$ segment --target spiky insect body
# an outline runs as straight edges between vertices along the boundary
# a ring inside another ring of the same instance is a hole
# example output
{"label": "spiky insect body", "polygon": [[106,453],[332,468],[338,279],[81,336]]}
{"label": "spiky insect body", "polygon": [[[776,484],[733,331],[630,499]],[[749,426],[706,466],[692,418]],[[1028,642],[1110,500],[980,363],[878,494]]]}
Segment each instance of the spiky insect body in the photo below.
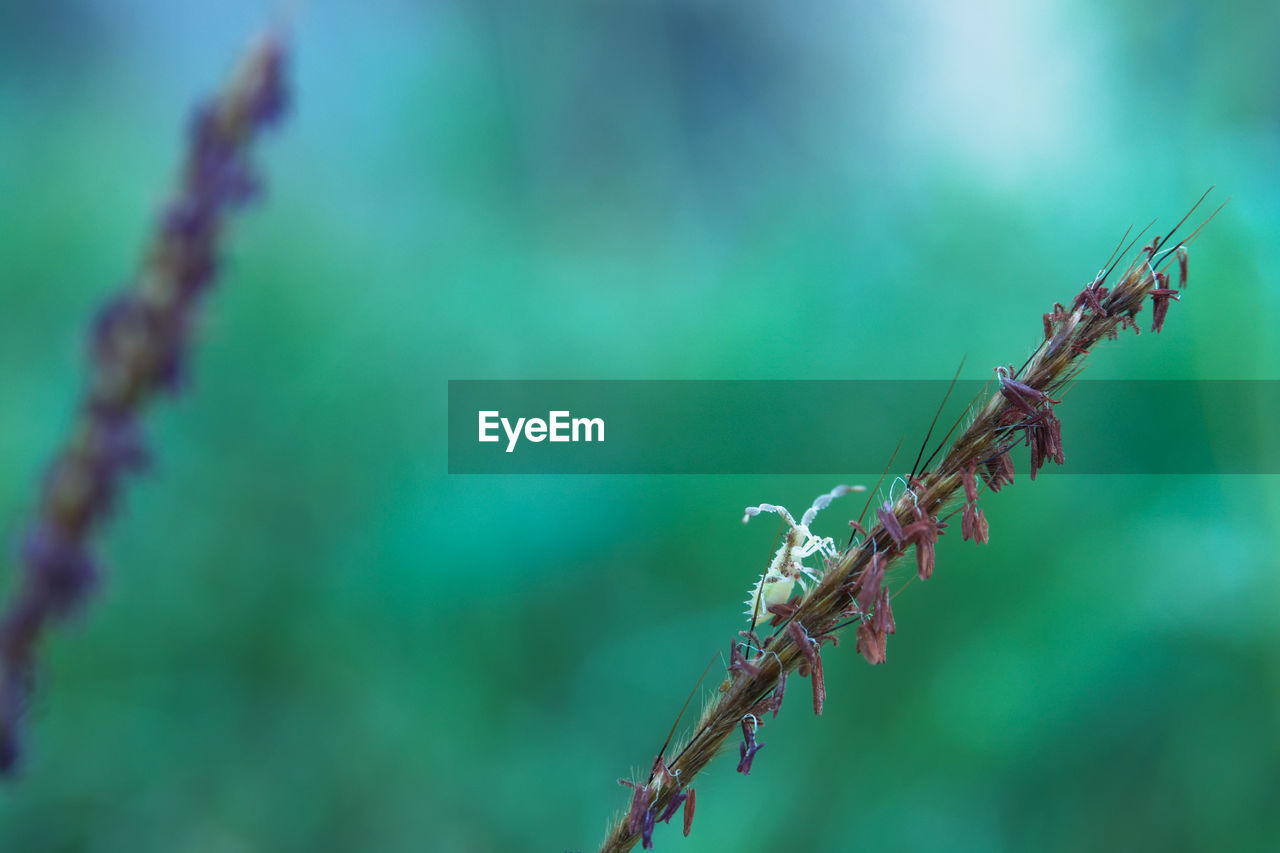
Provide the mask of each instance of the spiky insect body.
{"label": "spiky insect body", "polygon": [[863,491],[866,487],[841,485],[815,499],[798,524],[784,507],[770,504],[746,508],[743,523],[762,512],[775,512],[781,516],[790,528],[765,573],[757,580],[746,601],[746,615],[753,631],[758,624],[772,618],[769,608],[785,604],[790,598],[797,582],[803,592],[808,593],[804,578],[817,582],[825,568],[815,570],[804,565],[803,560],[818,553],[824,561],[837,557],[836,543],[830,538],[818,538],[811,532],[810,527],[818,511],[829,505],[833,499],[853,491]]}

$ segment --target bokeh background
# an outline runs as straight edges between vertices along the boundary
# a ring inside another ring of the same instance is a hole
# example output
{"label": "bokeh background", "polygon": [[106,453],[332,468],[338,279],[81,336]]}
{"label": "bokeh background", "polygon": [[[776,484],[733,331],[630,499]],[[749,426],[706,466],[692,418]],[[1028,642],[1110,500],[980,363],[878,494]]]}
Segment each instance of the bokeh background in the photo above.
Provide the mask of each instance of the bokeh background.
{"label": "bokeh background", "polygon": [[[45,643],[22,777],[0,787],[0,847],[26,851],[591,850],[629,796],[614,780],[649,762],[699,673],[739,627],[741,599],[771,552],[772,525],[741,527],[741,507],[767,500],[801,508],[836,482],[875,480],[832,459],[830,477],[449,477],[446,472],[447,379],[948,379],[962,355],[970,379],[1025,356],[1041,334],[1040,314],[1088,281],[1129,224],[1172,224],[1210,184],[1231,201],[1192,250],[1192,285],[1161,335],[1129,336],[1097,350],[1089,378],[1278,379],[1280,172],[1280,5],[1274,2],[823,3],[739,0],[391,2],[310,3],[294,16],[296,109],[261,151],[270,197],[235,226],[224,277],[204,313],[191,393],[152,412],[153,472],[136,481],[101,547],[111,570],[91,605]],[[985,498],[991,545],[942,540],[936,578],[899,596],[888,665],[870,669],[848,643],[827,652],[828,710],[815,719],[800,681],[747,778],[725,757],[697,782],[701,803],[691,837],[660,828],[662,850],[1265,850],[1280,834],[1280,483],[1207,473],[1201,476],[1048,476]],[[217,86],[246,39],[277,12],[271,3],[174,4],[148,0],[0,3],[0,532],[11,547],[32,508],[42,467],[64,436],[80,386],[84,329],[95,306],[130,276],[178,162],[183,124],[195,98]],[[794,421],[794,440],[840,427],[815,398],[805,410],[759,413]],[[1178,437],[1151,423],[1150,439],[1178,453]],[[1071,463],[1071,401],[1059,408]],[[902,424],[911,451],[926,424]]]}

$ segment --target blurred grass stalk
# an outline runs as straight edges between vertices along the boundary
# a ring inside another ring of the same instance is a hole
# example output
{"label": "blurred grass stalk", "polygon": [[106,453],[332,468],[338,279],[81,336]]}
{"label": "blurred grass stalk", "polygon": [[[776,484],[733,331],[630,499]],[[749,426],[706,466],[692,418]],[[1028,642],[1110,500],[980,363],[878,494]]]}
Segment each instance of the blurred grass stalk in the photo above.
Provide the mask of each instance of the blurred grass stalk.
{"label": "blurred grass stalk", "polygon": [[[816,511],[850,488],[841,487],[817,499],[798,525],[784,509],[768,504],[746,509],[749,517],[761,511],[778,512],[791,527],[768,572],[755,587],[755,612],[747,611],[748,626],[732,639],[728,679],[671,761],[664,756],[671,739],[660,749],[645,780],[618,780],[634,790],[628,811],[614,821],[600,850],[605,853],[630,850],[638,840],[649,850],[656,822],[668,822],[684,806],[684,833],[689,834],[696,794],[691,782],[736,731],[742,732],[737,772],[749,773],[762,746],[755,736],[768,714],[778,715],[789,672],[810,678],[814,712],[821,715],[825,698],[821,649],[845,628],[855,628],[857,651],[872,665],[885,662],[888,635],[896,632],[885,571],[914,545],[919,580],[928,580],[934,571],[935,545],[956,512],[962,513],[962,538],[986,544],[989,524],[977,504],[981,483],[994,492],[1015,480],[1010,450],[1022,442],[1030,446],[1030,479],[1048,461],[1064,464],[1060,424],[1053,408],[1095,344],[1129,327],[1138,332],[1137,315],[1148,298],[1152,304],[1152,331],[1161,331],[1171,301],[1178,300],[1187,280],[1187,245],[1200,230],[1173,245],[1171,239],[1199,204],[1168,235],[1153,238],[1110,290],[1106,279],[1139,238],[1116,252],[1096,278],[1077,294],[1070,308],[1057,303],[1044,318],[1044,339],[1021,368],[996,367],[997,388],[933,469],[927,471],[961,421],[957,422],[927,459],[928,438],[905,481],[908,486],[896,500],[887,500],[875,510],[878,523],[867,532],[857,520],[849,546],[840,553],[812,535],[807,526]],[[785,600],[802,573],[814,578],[817,585],[797,599]],[[820,577],[802,565],[799,556],[818,553],[828,558]],[[775,632],[761,640],[754,627],[770,619]],[[1165,267],[1178,262],[1178,288],[1172,288]],[[768,595],[771,584],[786,587],[782,596]],[[963,507],[947,510],[963,492]]]}
{"label": "blurred grass stalk", "polygon": [[46,471],[36,516],[25,531],[16,560],[20,573],[0,624],[0,772],[12,773],[21,755],[19,725],[32,690],[39,637],[47,624],[75,612],[97,580],[99,567],[92,553],[92,537],[110,516],[125,473],[143,467],[148,459],[138,422],[152,397],[181,390],[199,300],[215,280],[222,233],[227,216],[257,197],[262,187],[250,167],[249,150],[258,133],[278,122],[286,107],[285,46],[281,35],[270,32],[253,43],[224,91],[198,106],[189,127],[188,146],[177,192],[161,213],[155,235],[131,286],[109,299],[96,314],[88,334],[88,381],[71,434]]}

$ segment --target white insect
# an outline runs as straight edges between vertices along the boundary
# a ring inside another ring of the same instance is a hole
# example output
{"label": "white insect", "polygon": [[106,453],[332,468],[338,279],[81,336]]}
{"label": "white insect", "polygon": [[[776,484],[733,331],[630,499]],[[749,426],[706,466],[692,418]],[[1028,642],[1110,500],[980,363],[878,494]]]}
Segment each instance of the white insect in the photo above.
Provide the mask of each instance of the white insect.
{"label": "white insect", "polygon": [[797,524],[789,512],[782,506],[767,504],[746,508],[743,523],[762,512],[775,512],[786,521],[790,528],[767,570],[754,585],[746,602],[746,614],[753,630],[761,622],[773,619],[768,607],[787,603],[795,584],[799,583],[803,593],[808,591],[803,578],[816,582],[824,569],[813,570],[802,563],[805,558],[818,554],[825,560],[834,560],[839,553],[832,537],[818,538],[809,530],[818,511],[826,507],[836,498],[852,492],[865,491],[865,487],[840,485],[828,493],[818,496]]}

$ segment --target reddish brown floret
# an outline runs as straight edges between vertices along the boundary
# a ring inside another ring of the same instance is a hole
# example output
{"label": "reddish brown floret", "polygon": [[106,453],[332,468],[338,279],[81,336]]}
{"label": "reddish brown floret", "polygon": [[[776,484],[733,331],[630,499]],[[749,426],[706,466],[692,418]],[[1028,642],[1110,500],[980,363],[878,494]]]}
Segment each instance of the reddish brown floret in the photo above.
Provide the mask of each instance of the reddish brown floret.
{"label": "reddish brown floret", "polygon": [[785,671],[780,671],[778,681],[771,702],[772,715],[776,718],[782,705],[785,693],[787,674]]}
{"label": "reddish brown floret", "polygon": [[961,477],[965,494],[966,501],[971,503],[977,501],[976,468],[976,462],[972,462],[961,470]]}
{"label": "reddish brown floret", "polygon": [[967,541],[971,538],[978,544],[987,544],[989,540],[988,529],[988,524],[982,511],[973,502],[969,502],[964,505],[962,516],[962,540]]}
{"label": "reddish brown floret", "polygon": [[876,610],[871,620],[873,628],[880,633],[886,635],[896,633],[896,626],[891,607],[889,591],[886,589],[881,592],[881,597],[877,604]]}
{"label": "reddish brown floret", "polygon": [[1078,309],[1082,307],[1088,307],[1096,316],[1107,317],[1108,313],[1102,302],[1108,295],[1108,289],[1102,285],[1101,275],[1082,289],[1073,302],[1073,309]]}
{"label": "reddish brown floret", "polygon": [[[1053,311],[1043,315],[1044,324],[1045,340],[1049,341],[1055,339],[1055,331],[1060,331],[1066,328],[1065,324],[1071,315],[1061,303],[1054,302]],[[1051,346],[1051,350],[1056,348],[1060,342]]]}
{"label": "reddish brown floret", "polygon": [[811,670],[810,675],[813,693],[813,705],[815,715],[821,715],[825,701],[826,694],[824,677],[821,657],[817,656],[816,661]]}
{"label": "reddish brown floret", "polygon": [[874,630],[869,622],[864,622],[857,628],[857,638],[856,651],[860,654],[872,665],[876,665],[886,662],[886,638],[884,634]]}
{"label": "reddish brown floret", "polygon": [[759,668],[745,659],[738,647],[737,642],[731,642],[731,657],[728,669],[730,673],[742,672],[753,678],[759,676],[760,672]]}
{"label": "reddish brown floret", "polygon": [[879,594],[887,562],[882,553],[878,552],[872,554],[868,565],[861,575],[857,597],[858,605],[862,612],[868,612]]}
{"label": "reddish brown floret", "polygon": [[998,492],[1003,486],[1014,482],[1014,466],[1006,449],[983,463],[983,477],[989,489],[993,492]]}
{"label": "reddish brown floret", "polygon": [[946,525],[935,517],[927,514],[917,506],[915,509],[916,519],[904,529],[904,541],[914,543],[916,547],[918,574],[921,580],[927,580],[931,577],[935,562],[935,546]]}
{"label": "reddish brown floret", "polygon": [[640,833],[648,818],[653,795],[653,791],[647,784],[642,785],[620,778],[619,783],[625,786],[632,787],[635,791],[628,814],[628,827],[632,833]]}
{"label": "reddish brown floret", "polygon": [[787,625],[787,630],[798,651],[805,656],[808,663],[813,666],[819,655],[815,644],[809,637],[804,627],[797,622],[792,622]]}
{"label": "reddish brown floret", "polygon": [[902,544],[903,539],[903,532],[900,524],[893,510],[892,504],[887,501],[880,507],[876,511],[881,524],[898,545]]}
{"label": "reddish brown floret", "polygon": [[655,826],[655,815],[653,810],[650,809],[645,812],[640,832],[642,849],[653,849],[653,842],[652,838]]}
{"label": "reddish brown floret", "polygon": [[688,793],[684,791],[677,791],[671,797],[661,815],[656,818],[656,822],[661,822],[668,823],[675,813],[688,797]]}
{"label": "reddish brown floret", "polygon": [[1032,417],[1038,415],[1042,407],[1048,407],[1052,404],[1059,404],[1060,400],[1052,399],[1045,392],[1003,374],[1004,368],[998,368],[997,373],[1000,383],[1000,392],[1010,403],[1027,416]]}
{"label": "reddish brown floret", "polygon": [[[1167,314],[1170,300],[1180,301],[1179,291],[1168,287],[1169,281],[1166,273],[1157,273],[1157,281],[1158,287],[1151,291],[1151,297],[1153,313],[1153,323],[1152,330],[1157,333],[1161,331]],[[1185,281],[1180,285],[1185,287]]]}
{"label": "reddish brown floret", "polygon": [[875,611],[870,619],[863,622],[857,630],[857,644],[856,649],[870,664],[875,665],[885,662],[887,653],[887,635],[897,632],[890,602],[889,589],[883,589],[877,602]]}
{"label": "reddish brown floret", "polygon": [[972,538],[979,544],[986,544],[988,540],[988,532],[986,519],[982,512],[977,506],[977,488],[975,472],[976,464],[972,463],[961,470],[961,477],[964,489],[966,501],[962,512],[962,540],[967,541]]}
{"label": "reddish brown floret", "polygon": [[[820,649],[821,641],[817,642],[810,638],[803,626],[796,622],[790,622],[787,628],[789,635],[799,651],[805,656],[805,662],[800,665],[797,670],[801,676],[811,677],[815,715],[820,715],[825,701],[825,686]],[[829,639],[833,642],[837,642],[834,637],[822,637],[824,641]]]}
{"label": "reddish brown floret", "polygon": [[774,615],[770,625],[779,625],[783,621],[792,617],[799,608],[799,605],[791,602],[780,602],[780,603],[769,605],[766,609],[768,613]]}
{"label": "reddish brown floret", "polygon": [[765,744],[757,742],[755,736],[758,725],[753,717],[743,718],[742,725],[744,741],[740,746],[740,760],[736,771],[745,775],[749,775],[755,756]]}

